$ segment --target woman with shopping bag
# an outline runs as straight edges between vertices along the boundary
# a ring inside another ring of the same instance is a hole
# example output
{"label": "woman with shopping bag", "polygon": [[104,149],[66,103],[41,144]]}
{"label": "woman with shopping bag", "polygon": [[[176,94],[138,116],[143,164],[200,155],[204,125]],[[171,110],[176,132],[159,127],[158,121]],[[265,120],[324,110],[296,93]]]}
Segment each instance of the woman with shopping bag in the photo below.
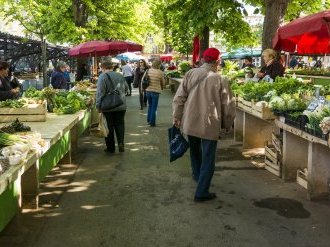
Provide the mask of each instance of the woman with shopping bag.
{"label": "woman with shopping bag", "polygon": [[[125,124],[124,120],[127,107],[126,104],[126,98],[125,96],[128,90],[128,85],[125,79],[121,73],[113,71],[114,67],[112,61],[104,61],[101,65],[102,73],[99,77],[97,84],[96,105],[97,110],[103,113],[107,123],[109,132],[107,137],[105,137],[106,149],[104,150],[105,152],[114,153],[116,149],[115,146],[115,134],[117,140],[119,152],[125,152],[124,146]],[[115,101],[116,105],[113,105]]]}

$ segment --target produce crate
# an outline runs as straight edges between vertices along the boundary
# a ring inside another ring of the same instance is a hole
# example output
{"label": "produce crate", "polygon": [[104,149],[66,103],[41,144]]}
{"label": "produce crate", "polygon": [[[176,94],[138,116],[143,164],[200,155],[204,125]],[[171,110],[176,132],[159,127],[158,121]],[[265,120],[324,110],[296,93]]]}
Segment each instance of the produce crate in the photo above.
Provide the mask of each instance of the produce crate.
{"label": "produce crate", "polygon": [[262,119],[275,119],[275,115],[274,115],[269,107],[264,103],[260,106],[255,103],[256,102],[244,100],[242,97],[237,97],[237,107],[238,107],[242,109],[246,112],[250,113],[255,116]]}
{"label": "produce crate", "polygon": [[237,106],[247,112],[252,113],[252,105],[253,103],[249,101],[244,100],[242,97],[238,96],[237,99]]}
{"label": "produce crate", "polygon": [[42,104],[28,104],[27,107],[17,108],[0,108],[0,122],[3,122],[2,123],[15,121],[17,119],[22,122],[42,122],[46,121],[46,117],[47,107],[45,102]]}
{"label": "produce crate", "polygon": [[282,148],[283,146],[282,141],[279,136],[274,133],[272,133],[272,144],[276,150],[279,154],[282,154]]}
{"label": "produce crate", "polygon": [[297,183],[306,189],[307,189],[308,182],[307,181],[307,169],[305,172],[301,170],[297,170]]}
{"label": "produce crate", "polygon": [[273,145],[266,145],[265,148],[265,169],[277,176],[280,177],[281,175],[281,164],[280,157],[281,157]]}

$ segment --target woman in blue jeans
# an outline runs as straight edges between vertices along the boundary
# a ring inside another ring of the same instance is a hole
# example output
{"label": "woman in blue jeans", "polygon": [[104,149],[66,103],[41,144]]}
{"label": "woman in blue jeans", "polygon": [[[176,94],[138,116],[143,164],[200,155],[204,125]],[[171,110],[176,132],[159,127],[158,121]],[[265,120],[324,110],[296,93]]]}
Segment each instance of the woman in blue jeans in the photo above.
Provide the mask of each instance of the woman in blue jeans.
{"label": "woman in blue jeans", "polygon": [[156,115],[160,93],[164,86],[164,77],[163,73],[160,69],[161,61],[157,59],[153,61],[152,66],[148,71],[149,81],[149,85],[146,90],[146,95],[148,102],[148,107],[147,120],[148,124],[152,127],[156,127]]}

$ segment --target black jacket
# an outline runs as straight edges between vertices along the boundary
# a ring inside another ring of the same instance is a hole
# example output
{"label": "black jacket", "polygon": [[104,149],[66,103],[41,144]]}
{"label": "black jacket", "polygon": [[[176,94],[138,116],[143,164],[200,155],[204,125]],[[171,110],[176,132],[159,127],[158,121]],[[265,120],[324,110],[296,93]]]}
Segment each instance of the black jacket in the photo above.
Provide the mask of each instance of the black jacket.
{"label": "black jacket", "polygon": [[19,86],[12,83],[11,83],[9,79],[5,77],[0,77],[0,101],[3,101],[9,99],[13,99],[18,97],[17,95],[11,92],[11,90]]}
{"label": "black jacket", "polygon": [[278,61],[276,59],[273,63],[268,66],[265,66],[261,68],[260,72],[264,73],[264,78],[267,75],[269,75],[274,81],[277,76],[278,76],[282,77],[284,74],[284,68],[282,64]]}

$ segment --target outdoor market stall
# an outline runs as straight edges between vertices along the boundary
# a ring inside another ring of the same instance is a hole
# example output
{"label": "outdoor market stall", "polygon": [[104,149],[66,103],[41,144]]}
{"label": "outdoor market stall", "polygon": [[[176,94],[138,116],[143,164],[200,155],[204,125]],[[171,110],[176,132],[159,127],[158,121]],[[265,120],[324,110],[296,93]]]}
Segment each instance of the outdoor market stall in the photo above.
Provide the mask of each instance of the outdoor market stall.
{"label": "outdoor market stall", "polygon": [[30,152],[26,159],[14,166],[12,166],[4,173],[0,175],[0,232],[26,203],[30,206],[38,207],[38,202],[39,184],[49,172],[53,168],[60,162],[67,163],[71,163],[71,154],[76,151],[79,136],[90,126],[91,112],[87,109],[78,112],[74,114],[66,115],[59,115],[52,113],[47,113],[47,118],[46,122],[30,122],[26,123],[31,127],[31,130],[39,132],[45,143],[43,148]]}
{"label": "outdoor market stall", "polygon": [[[71,163],[71,154],[77,150],[78,138],[91,124],[91,109],[93,105],[93,101],[89,93],[85,91],[66,91],[56,90],[47,87],[40,91],[34,88],[30,88],[24,93],[24,97],[20,99],[1,101],[0,106],[1,120],[5,122],[10,122],[16,119],[12,124],[4,123],[0,124],[0,193],[0,232],[6,225],[24,205],[38,207],[38,195],[39,181],[43,180],[50,170],[60,162]],[[54,111],[54,113],[46,112],[46,100],[48,111]],[[40,138],[42,145],[38,146]],[[25,121],[23,125],[19,120]]]}

